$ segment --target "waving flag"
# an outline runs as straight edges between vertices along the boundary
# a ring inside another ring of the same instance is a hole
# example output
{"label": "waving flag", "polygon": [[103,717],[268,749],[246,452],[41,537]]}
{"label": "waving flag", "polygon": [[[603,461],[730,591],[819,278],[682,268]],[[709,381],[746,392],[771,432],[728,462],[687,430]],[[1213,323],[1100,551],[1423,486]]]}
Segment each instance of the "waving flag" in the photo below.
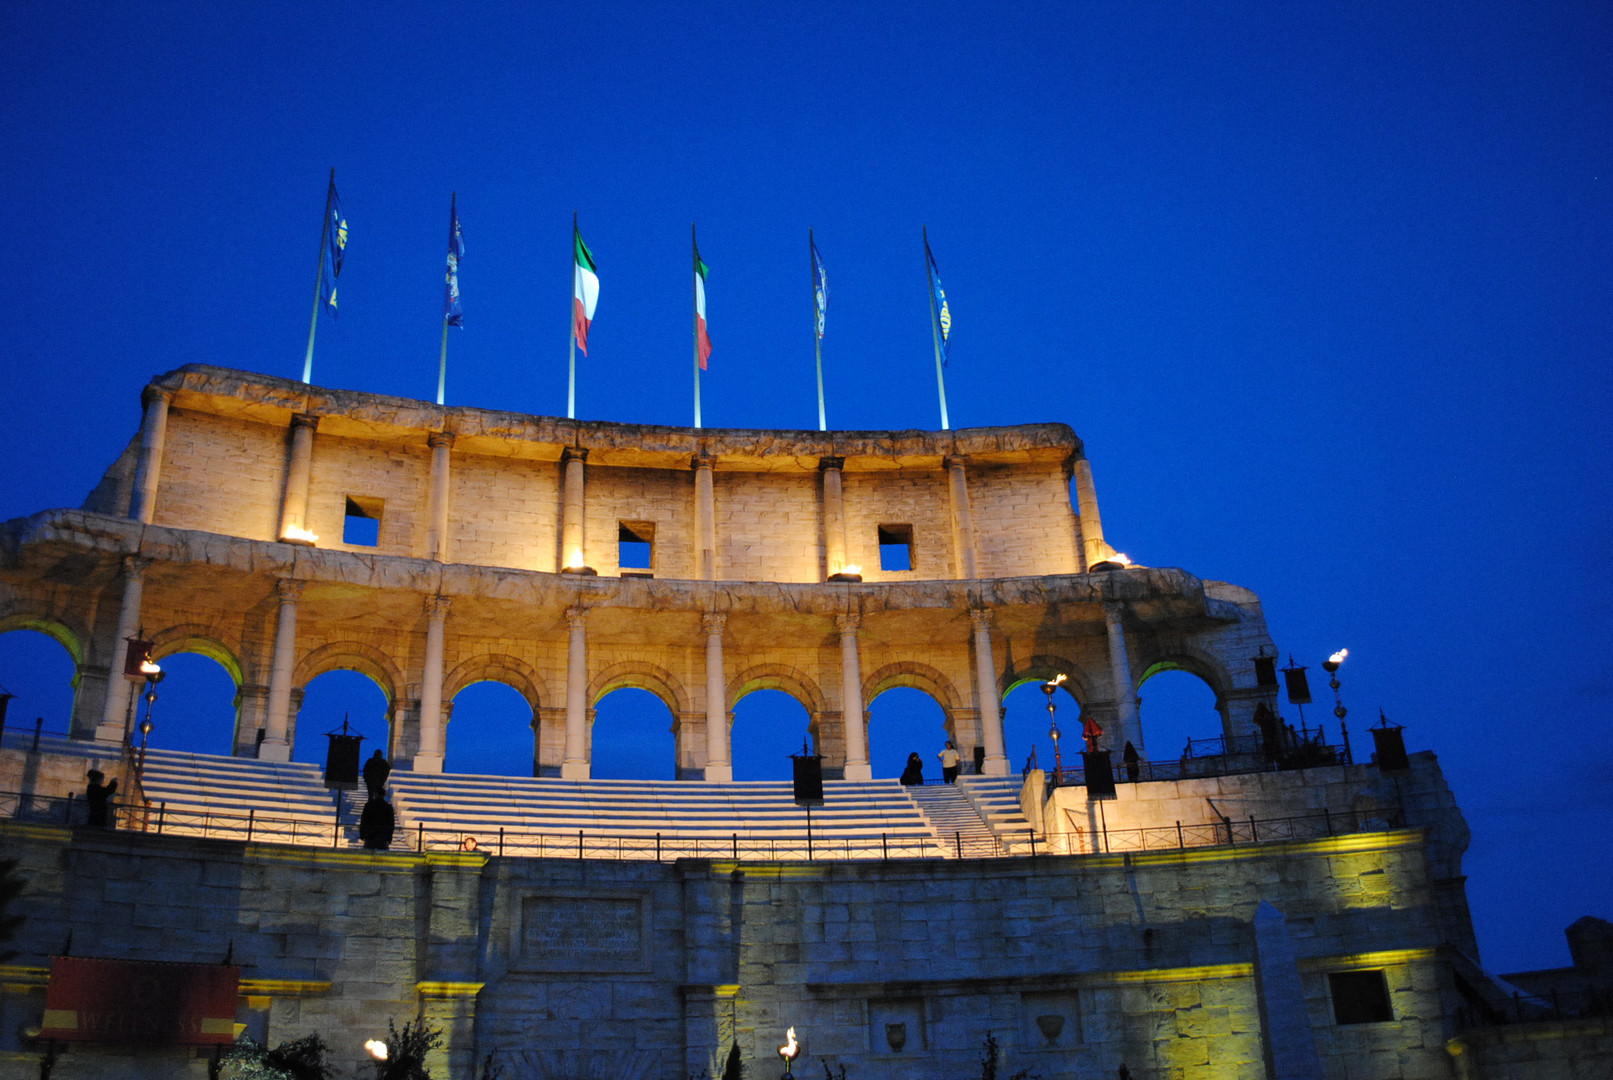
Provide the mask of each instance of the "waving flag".
{"label": "waving flag", "polygon": [[828,294],[826,272],[822,259],[809,230],[809,241],[812,265],[816,334],[818,339],[822,339],[825,331],[827,298]]}
{"label": "waving flag", "polygon": [[461,227],[457,217],[457,193],[451,199],[451,216],[447,258],[444,317],[445,324],[463,328],[462,313],[458,275],[460,261],[464,253],[464,245]]}
{"label": "waving flag", "polygon": [[599,289],[596,264],[581,236],[574,216],[574,307],[573,330],[577,345],[586,356],[588,334],[596,306]]}
{"label": "waving flag", "polygon": [[949,359],[949,345],[950,331],[952,323],[946,297],[934,258],[927,241],[926,235],[924,243],[932,295],[932,308],[938,335],[938,347],[944,365]]}
{"label": "waving flag", "polygon": [[339,197],[332,177],[328,195],[329,217],[326,228],[328,250],[326,262],[322,263],[321,292],[323,304],[333,318],[338,314],[337,299],[337,280],[342,268],[348,232],[348,224],[341,211]]}
{"label": "waving flag", "polygon": [[712,348],[707,325],[705,283],[709,268],[702,260],[695,242],[693,249],[696,338],[700,370],[707,370]]}

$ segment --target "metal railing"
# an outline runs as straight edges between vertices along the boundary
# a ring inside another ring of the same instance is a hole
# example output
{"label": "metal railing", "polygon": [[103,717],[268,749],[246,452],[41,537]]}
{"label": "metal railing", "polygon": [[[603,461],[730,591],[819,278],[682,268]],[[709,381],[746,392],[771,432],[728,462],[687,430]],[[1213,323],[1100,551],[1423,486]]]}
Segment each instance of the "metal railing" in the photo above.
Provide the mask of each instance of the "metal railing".
{"label": "metal railing", "polygon": [[1515,991],[1503,1006],[1489,1004],[1471,997],[1468,1004],[1457,1009],[1456,1020],[1458,1029],[1548,1021],[1587,1019],[1613,1015],[1613,995],[1595,989],[1559,990],[1554,988],[1542,996],[1528,995]]}
{"label": "metal railing", "polygon": [[[1048,836],[1030,831],[1006,836],[965,838],[960,831],[946,837],[799,835],[773,837],[665,835],[630,835],[575,831],[470,830],[418,824],[395,833],[391,850],[419,852],[472,851],[508,857],[670,861],[683,858],[731,859],[735,861],[874,860],[929,858],[990,858],[1104,854],[1248,845],[1400,828],[1401,818],[1353,812],[1334,814],[1324,811],[1314,815],[1188,823],[1136,829],[1095,828]],[[351,816],[316,818],[180,809],[161,804],[113,806],[111,828],[161,835],[352,849],[361,847]],[[63,797],[0,792],[0,817],[45,824],[87,826],[88,806],[73,793]]]}

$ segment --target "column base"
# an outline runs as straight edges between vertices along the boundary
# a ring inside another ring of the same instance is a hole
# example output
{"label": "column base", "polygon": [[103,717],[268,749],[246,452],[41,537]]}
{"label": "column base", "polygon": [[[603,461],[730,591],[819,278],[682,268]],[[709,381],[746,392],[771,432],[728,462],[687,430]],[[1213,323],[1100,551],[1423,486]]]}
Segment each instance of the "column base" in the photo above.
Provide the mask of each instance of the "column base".
{"label": "column base", "polygon": [[417,773],[438,774],[443,773],[443,755],[439,753],[430,753],[422,752],[416,754],[413,759],[413,771]]}
{"label": "column base", "polygon": [[733,781],[732,765],[729,761],[719,763],[709,763],[705,766],[703,779],[708,782],[729,782]]}
{"label": "column base", "polygon": [[987,756],[982,763],[980,775],[1003,776],[1010,774],[1010,765],[1006,756]]}
{"label": "column base", "polygon": [[588,761],[564,761],[561,765],[560,775],[562,779],[587,780],[591,778],[591,767]]}
{"label": "column base", "polygon": [[871,764],[866,762],[858,763],[848,763],[844,767],[843,778],[847,780],[862,781],[872,779]]}
{"label": "column base", "polygon": [[289,762],[291,758],[291,747],[288,741],[266,739],[258,746],[257,755],[257,760],[281,763]]}

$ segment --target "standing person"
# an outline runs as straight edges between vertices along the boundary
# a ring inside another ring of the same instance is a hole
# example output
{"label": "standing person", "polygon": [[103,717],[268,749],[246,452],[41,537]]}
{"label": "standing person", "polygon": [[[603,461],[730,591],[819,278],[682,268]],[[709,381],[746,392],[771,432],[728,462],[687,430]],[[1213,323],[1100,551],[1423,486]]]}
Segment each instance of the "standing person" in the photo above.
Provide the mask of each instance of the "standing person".
{"label": "standing person", "polygon": [[1139,776],[1140,766],[1140,757],[1132,742],[1128,740],[1124,745],[1122,756],[1128,778],[1132,782],[1136,782]]}
{"label": "standing person", "polygon": [[924,784],[922,760],[916,752],[911,752],[907,761],[906,766],[900,777],[900,783],[906,786],[915,786]]}
{"label": "standing person", "polygon": [[102,784],[105,775],[98,769],[90,769],[87,774],[88,781],[85,796],[88,807],[88,825],[98,827],[110,827],[109,803],[118,788],[118,782],[115,778],[108,784]]}
{"label": "standing person", "polygon": [[384,798],[386,785],[392,768],[379,748],[364,765],[362,773],[370,799]]}
{"label": "standing person", "polygon": [[941,762],[943,779],[945,784],[953,784],[960,771],[960,756],[955,748],[953,743],[949,740],[942,751],[937,755]]}

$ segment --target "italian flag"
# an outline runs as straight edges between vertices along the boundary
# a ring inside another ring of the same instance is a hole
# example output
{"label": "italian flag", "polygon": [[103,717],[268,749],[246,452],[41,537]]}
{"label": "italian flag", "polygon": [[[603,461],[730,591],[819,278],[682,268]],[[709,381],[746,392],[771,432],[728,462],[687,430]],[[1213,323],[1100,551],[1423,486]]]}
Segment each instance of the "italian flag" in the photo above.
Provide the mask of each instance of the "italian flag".
{"label": "italian flag", "polygon": [[693,250],[694,267],[695,338],[700,370],[707,370],[707,361],[712,352],[712,348],[707,326],[705,282],[709,269],[700,257],[696,243]]}
{"label": "italian flag", "polygon": [[573,333],[578,346],[587,356],[587,337],[596,306],[599,286],[596,265],[574,221],[574,290]]}

